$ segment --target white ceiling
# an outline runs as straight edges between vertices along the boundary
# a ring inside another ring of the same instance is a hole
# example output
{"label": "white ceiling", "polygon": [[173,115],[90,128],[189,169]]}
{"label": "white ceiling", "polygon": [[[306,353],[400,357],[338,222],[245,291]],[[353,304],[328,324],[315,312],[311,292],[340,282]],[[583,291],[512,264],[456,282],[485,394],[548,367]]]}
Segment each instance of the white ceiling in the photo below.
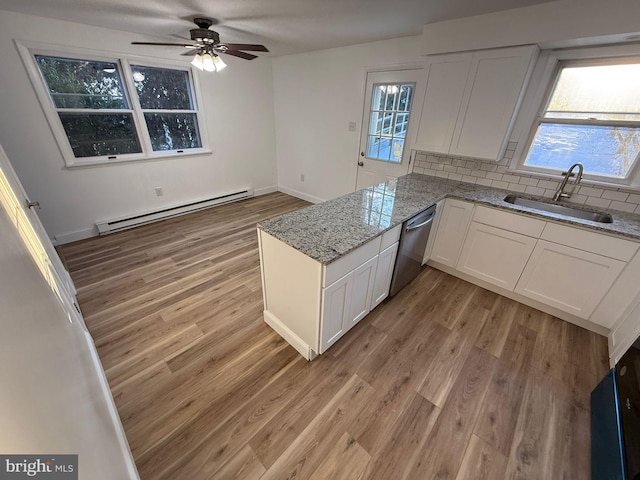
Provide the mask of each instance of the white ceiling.
{"label": "white ceiling", "polygon": [[261,43],[266,45],[274,56],[297,53],[419,34],[424,24],[548,2],[546,0],[284,0],[139,0],[0,0],[0,9],[46,17],[61,19],[123,31],[142,33],[153,37],[151,41],[176,41],[176,35],[188,38],[188,30],[194,27],[190,20],[195,16],[213,17],[218,24],[212,28],[220,33],[222,41],[240,43]]}

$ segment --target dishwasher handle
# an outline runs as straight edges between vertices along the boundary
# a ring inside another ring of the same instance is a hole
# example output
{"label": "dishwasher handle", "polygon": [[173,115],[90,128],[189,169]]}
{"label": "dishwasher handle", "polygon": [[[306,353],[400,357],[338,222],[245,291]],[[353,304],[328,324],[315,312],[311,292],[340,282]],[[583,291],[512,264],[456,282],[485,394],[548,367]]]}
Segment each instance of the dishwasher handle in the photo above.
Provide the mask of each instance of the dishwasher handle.
{"label": "dishwasher handle", "polygon": [[407,227],[405,231],[407,232],[420,228],[429,224],[432,222],[434,217],[432,215],[429,219],[424,222],[414,226],[408,227],[410,226]]}

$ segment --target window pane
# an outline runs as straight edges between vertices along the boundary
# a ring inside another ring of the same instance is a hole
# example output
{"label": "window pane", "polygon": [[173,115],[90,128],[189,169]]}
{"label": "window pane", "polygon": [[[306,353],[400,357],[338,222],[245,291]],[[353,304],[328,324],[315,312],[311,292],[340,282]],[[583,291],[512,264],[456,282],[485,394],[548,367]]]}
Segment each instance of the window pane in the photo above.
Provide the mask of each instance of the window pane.
{"label": "window pane", "polygon": [[381,112],[373,111],[371,115],[369,130],[369,134],[380,135],[382,128],[382,117]]}
{"label": "window pane", "polygon": [[368,136],[367,148],[367,152],[366,156],[369,158],[377,158],[378,156],[380,139],[379,137],[370,135],[371,136]]}
{"label": "window pane", "polygon": [[404,140],[402,139],[393,139],[393,146],[390,159],[391,161],[400,163],[402,159],[403,150],[404,146]]}
{"label": "window pane", "polygon": [[181,70],[147,67],[131,65],[133,79],[142,109],[188,110],[194,110],[192,99],[190,85],[187,71]]}
{"label": "window pane", "polygon": [[59,115],[73,151],[76,158],[134,153],[140,153],[141,149],[133,123],[132,115],[128,113],[118,114],[105,114],[61,113]]}
{"label": "window pane", "polygon": [[389,160],[391,153],[391,138],[379,138],[380,147],[379,152],[377,158],[381,160]]}
{"label": "window pane", "polygon": [[112,62],[91,61],[36,55],[36,61],[44,79],[50,95],[56,108],[122,109],[128,109],[128,103],[123,90],[122,83],[117,64]]}
{"label": "window pane", "polygon": [[404,111],[408,112],[411,104],[411,98],[413,90],[413,85],[404,85],[401,87],[400,100],[398,110],[400,111]]}
{"label": "window pane", "polygon": [[408,124],[409,113],[397,113],[395,128],[394,132],[394,136],[402,138],[406,137],[406,133]]}
{"label": "window pane", "polygon": [[552,96],[549,103],[545,117],[554,117],[553,112],[575,112],[577,116],[572,118],[584,118],[605,119],[609,118],[606,114],[640,113],[640,64],[625,64],[623,65],[606,65],[563,68],[560,74]]}
{"label": "window pane", "polygon": [[176,150],[194,148],[201,148],[201,143],[197,121],[196,114],[188,113],[182,113],[178,114],[170,113],[145,113],[145,118],[152,145],[153,151],[166,150]]}
{"label": "window pane", "polygon": [[391,112],[384,112],[384,117],[383,122],[382,133],[385,135],[391,135],[391,129],[393,118],[393,113]]}
{"label": "window pane", "polygon": [[393,84],[374,85],[372,94],[371,111],[367,149],[367,157],[379,160],[395,162],[401,162],[404,143],[407,131],[414,85],[410,84],[405,85],[398,83]]}
{"label": "window pane", "polygon": [[529,166],[561,169],[565,169],[577,162],[583,163],[586,173],[624,178],[629,172],[640,150],[640,129],[621,127],[585,125],[574,125],[543,123],[539,127],[529,152],[525,165]]}
{"label": "window pane", "polygon": [[372,110],[384,110],[385,101],[386,97],[386,93],[387,87],[384,85],[374,85],[373,89]]}
{"label": "window pane", "polygon": [[399,94],[399,87],[396,85],[389,85],[387,88],[387,97],[385,107],[386,110],[395,110],[397,107],[397,101]]}

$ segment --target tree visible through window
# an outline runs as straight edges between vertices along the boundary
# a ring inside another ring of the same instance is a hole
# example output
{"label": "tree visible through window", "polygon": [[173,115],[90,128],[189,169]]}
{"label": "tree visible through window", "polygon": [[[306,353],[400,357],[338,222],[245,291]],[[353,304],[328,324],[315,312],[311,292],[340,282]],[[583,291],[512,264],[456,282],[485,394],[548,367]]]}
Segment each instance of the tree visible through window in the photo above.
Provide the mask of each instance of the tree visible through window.
{"label": "tree visible through window", "polygon": [[198,125],[187,71],[131,65],[132,73],[142,112],[143,111],[153,150],[175,150],[201,147]]}
{"label": "tree visible through window", "polygon": [[577,162],[583,163],[586,173],[598,176],[623,179],[628,177],[640,154],[640,63],[626,63],[611,65],[565,66],[561,69],[544,111],[538,119],[536,132],[524,165],[541,169],[562,170]]}
{"label": "tree visible through window", "polygon": [[[138,65],[128,66],[125,62],[77,59],[36,54],[35,59],[46,88],[75,158],[97,159],[96,157],[118,158],[122,156],[142,156],[151,151],[179,151],[202,148],[197,107],[188,69],[161,68]],[[128,91],[123,75],[129,77],[134,88],[133,92]]]}

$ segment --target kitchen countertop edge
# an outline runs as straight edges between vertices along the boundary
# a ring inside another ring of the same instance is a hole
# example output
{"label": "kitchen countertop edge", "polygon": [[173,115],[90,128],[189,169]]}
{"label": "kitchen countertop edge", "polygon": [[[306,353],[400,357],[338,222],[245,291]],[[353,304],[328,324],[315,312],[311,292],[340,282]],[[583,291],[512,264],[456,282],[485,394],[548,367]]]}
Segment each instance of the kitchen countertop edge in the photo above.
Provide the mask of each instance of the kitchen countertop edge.
{"label": "kitchen countertop edge", "polygon": [[[496,208],[533,217],[557,222],[640,241],[640,215],[614,210],[594,209],[584,205],[567,203],[571,206],[588,211],[606,211],[613,214],[614,223],[604,224],[547,212],[505,202],[504,197],[510,193],[523,197],[550,202],[550,199],[518,192],[445,179],[414,173],[407,175],[292,212],[259,222],[258,228],[324,265],[331,263],[378,236],[402,223],[426,208],[446,198],[451,198]],[[392,186],[394,191],[393,211],[387,221],[374,225],[351,223],[350,216],[356,221],[362,214],[362,209],[356,211],[364,195],[373,195]],[[331,227],[343,223],[340,231]]]}

